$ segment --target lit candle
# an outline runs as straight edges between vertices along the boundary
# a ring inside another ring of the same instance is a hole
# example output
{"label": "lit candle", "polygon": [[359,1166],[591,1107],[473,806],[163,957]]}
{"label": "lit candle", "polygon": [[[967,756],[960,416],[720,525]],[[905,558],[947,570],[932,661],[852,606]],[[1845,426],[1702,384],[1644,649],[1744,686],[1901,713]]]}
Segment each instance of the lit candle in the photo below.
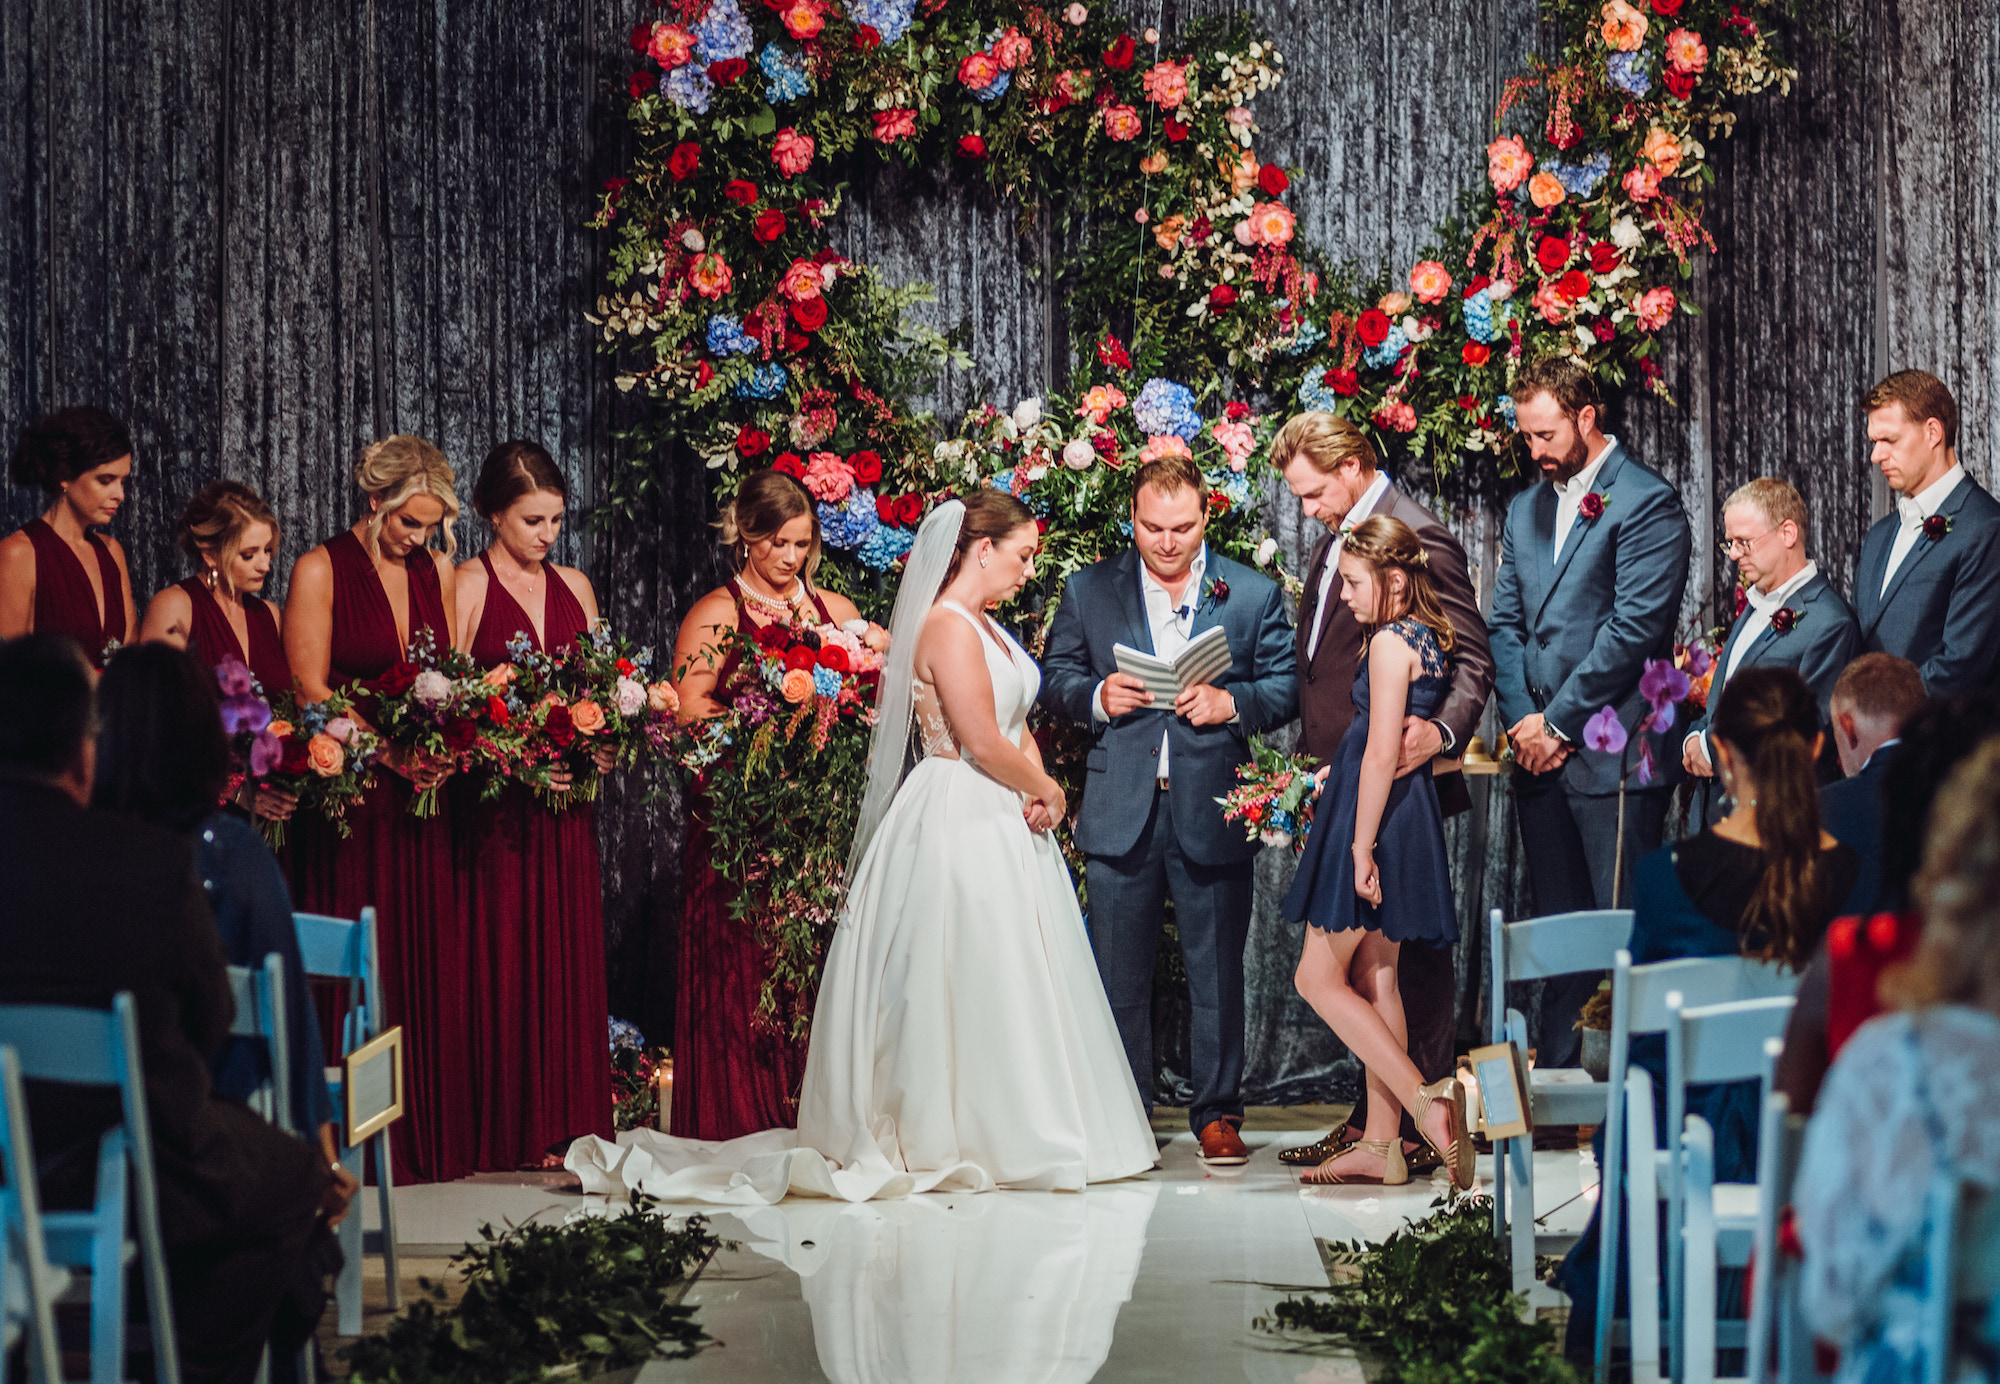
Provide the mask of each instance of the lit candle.
{"label": "lit candle", "polygon": [[657,1128],[662,1133],[670,1132],[673,1085],[673,1066],[671,1057],[664,1057],[656,1065],[655,1078],[658,1107]]}

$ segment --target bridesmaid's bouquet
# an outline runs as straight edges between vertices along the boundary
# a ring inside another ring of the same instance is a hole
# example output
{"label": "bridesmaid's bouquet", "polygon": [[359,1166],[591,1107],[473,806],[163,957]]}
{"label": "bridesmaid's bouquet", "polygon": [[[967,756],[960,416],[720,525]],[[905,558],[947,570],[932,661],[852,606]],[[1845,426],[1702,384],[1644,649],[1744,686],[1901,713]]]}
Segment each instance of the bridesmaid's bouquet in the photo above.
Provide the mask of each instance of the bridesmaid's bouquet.
{"label": "bridesmaid's bouquet", "polygon": [[1222,805],[1224,820],[1243,823],[1247,839],[1268,845],[1301,850],[1313,815],[1315,758],[1307,755],[1285,755],[1260,739],[1251,740],[1252,760],[1236,770],[1241,785],[1216,801]]}
{"label": "bridesmaid's bouquet", "polygon": [[[387,745],[453,771],[463,771],[503,753],[491,745],[483,745],[478,715],[486,709],[485,687],[479,669],[464,652],[440,644],[433,631],[424,628],[411,639],[407,658],[391,666],[376,678],[356,685],[378,733]],[[411,814],[423,820],[436,815],[441,784],[417,791],[411,802]]]}
{"label": "bridesmaid's bouquet", "polygon": [[[597,750],[609,747],[614,767],[628,767],[644,757],[665,756],[680,702],[671,682],[650,679],[654,651],[633,646],[601,624],[564,655],[552,655],[536,650],[524,633],[509,643],[510,662],[483,675],[504,707],[517,734],[502,769],[533,788],[543,802],[553,808],[594,800],[598,793]],[[567,789],[556,785],[555,771],[567,768],[571,778]]]}
{"label": "bridesmaid's bouquet", "polygon": [[[336,688],[324,701],[301,701],[291,692],[280,697],[268,729],[278,742],[278,754],[271,772],[257,776],[261,785],[291,792],[297,800],[297,811],[313,811],[333,824],[343,839],[352,834],[346,813],[373,784],[383,741],[356,713],[351,694]],[[258,824],[274,847],[284,844],[286,824],[259,818]]]}

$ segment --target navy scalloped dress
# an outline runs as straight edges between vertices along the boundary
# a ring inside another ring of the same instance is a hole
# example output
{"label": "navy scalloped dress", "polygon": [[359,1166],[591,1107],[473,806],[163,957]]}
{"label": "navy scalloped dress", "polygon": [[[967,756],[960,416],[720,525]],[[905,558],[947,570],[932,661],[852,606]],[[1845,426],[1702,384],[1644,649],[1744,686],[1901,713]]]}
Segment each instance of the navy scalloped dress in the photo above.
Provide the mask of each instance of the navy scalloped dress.
{"label": "navy scalloped dress", "polygon": [[[1440,807],[1431,773],[1418,771],[1394,780],[1377,833],[1375,855],[1384,900],[1380,908],[1357,896],[1351,850],[1355,836],[1359,782],[1369,725],[1369,661],[1365,653],[1357,668],[1352,694],[1357,713],[1335,755],[1292,888],[1284,901],[1284,916],[1331,932],[1360,927],[1378,931],[1389,941],[1443,944],[1457,941],[1458,928]],[[1406,715],[1427,718],[1435,713],[1449,689],[1449,664],[1432,629],[1407,617],[1385,626],[1417,651],[1422,671],[1410,686]]]}

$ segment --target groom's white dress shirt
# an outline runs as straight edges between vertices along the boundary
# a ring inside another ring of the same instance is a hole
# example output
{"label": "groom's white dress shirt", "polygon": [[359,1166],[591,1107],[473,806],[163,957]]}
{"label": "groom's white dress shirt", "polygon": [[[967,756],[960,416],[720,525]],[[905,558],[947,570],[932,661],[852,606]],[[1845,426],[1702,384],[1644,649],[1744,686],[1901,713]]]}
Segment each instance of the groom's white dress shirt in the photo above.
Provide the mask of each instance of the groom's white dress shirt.
{"label": "groom's white dress shirt", "polygon": [[[1178,603],[1155,578],[1142,559],[1139,565],[1142,602],[1149,628],[1154,655],[1170,661],[1190,642],[1194,612],[1199,604],[1207,567],[1208,552],[1205,543],[1191,565],[1187,582]],[[1163,730],[1156,779],[1165,780],[1169,775],[1169,735]],[[1102,701],[1103,685],[1101,681],[1092,697],[1093,718],[1100,723],[1109,722]]]}
{"label": "groom's white dress shirt", "polygon": [[1900,523],[1886,563],[1880,594],[1885,595],[1893,577],[1920,537],[1924,522],[1934,514],[1966,476],[1962,465],[1954,463],[1940,478],[1913,497],[1898,496],[1896,502]]}
{"label": "groom's white dress shirt", "polygon": [[1370,516],[1390,485],[1388,473],[1378,470],[1374,480],[1337,527],[1326,557],[1326,563],[1320,579],[1313,626],[1307,648],[1308,662],[1315,657],[1329,607],[1333,600],[1338,578],[1337,563],[1343,547],[1345,534],[1358,522]]}

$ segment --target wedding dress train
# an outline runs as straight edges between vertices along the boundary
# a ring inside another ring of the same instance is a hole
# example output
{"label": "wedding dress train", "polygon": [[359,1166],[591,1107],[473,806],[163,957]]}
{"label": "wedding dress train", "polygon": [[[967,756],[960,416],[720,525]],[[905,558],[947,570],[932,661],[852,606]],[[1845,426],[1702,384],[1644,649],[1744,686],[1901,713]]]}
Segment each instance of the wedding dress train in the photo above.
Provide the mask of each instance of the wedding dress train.
{"label": "wedding dress train", "polygon": [[[936,1190],[1069,1189],[1141,1173],[1157,1164],[1157,1148],[1095,967],[1071,878],[1054,839],[1027,827],[1020,795],[982,772],[958,747],[930,689],[917,684],[915,702],[924,755],[897,790],[856,871],[845,912],[828,951],[814,1018],[797,1131],[775,1130],[720,1144],[677,1139],[647,1131],[576,1141],[566,1160],[590,1194],[637,1191],[663,1199],[739,1206],[773,1202],[793,1193],[860,1201]],[[948,600],[940,603],[979,630],[1001,732],[1019,743],[1041,682],[1039,669],[1017,642]]]}

